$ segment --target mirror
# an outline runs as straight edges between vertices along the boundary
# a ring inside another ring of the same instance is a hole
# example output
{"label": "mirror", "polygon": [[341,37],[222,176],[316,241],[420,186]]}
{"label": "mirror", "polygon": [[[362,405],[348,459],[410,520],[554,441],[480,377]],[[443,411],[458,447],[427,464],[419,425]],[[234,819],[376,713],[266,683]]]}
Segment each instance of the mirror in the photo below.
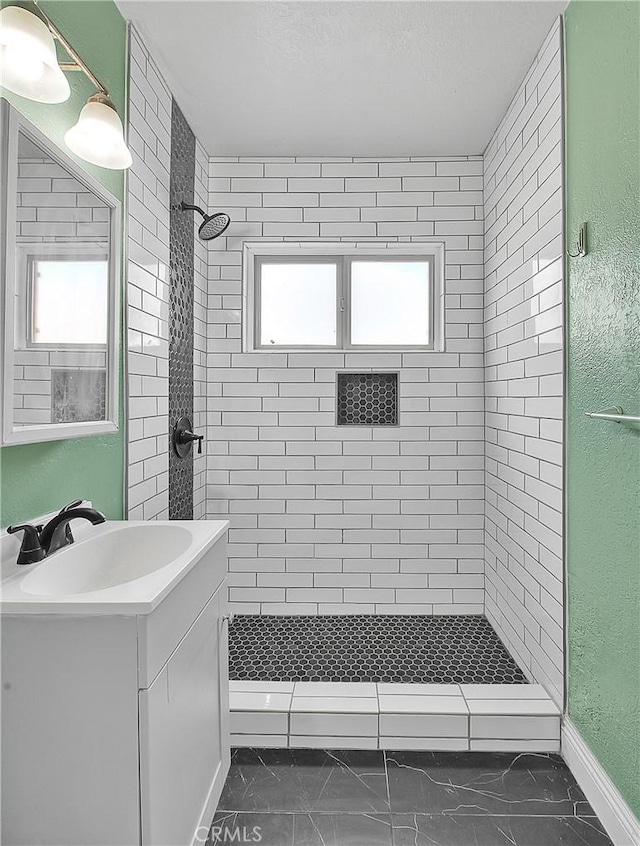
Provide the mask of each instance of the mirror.
{"label": "mirror", "polygon": [[120,273],[120,202],[5,101],[2,102],[3,254],[3,444],[13,444],[76,437],[117,431],[118,425],[118,328]]}

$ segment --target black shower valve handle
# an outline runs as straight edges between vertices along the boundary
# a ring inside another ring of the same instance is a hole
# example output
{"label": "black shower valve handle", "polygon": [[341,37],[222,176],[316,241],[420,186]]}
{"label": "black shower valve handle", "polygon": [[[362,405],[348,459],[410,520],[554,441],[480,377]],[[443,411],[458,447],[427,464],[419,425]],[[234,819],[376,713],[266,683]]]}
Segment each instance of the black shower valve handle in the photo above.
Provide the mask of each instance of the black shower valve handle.
{"label": "black shower valve handle", "polygon": [[172,437],[172,441],[174,449],[179,458],[184,458],[189,454],[193,442],[198,442],[198,454],[202,454],[202,442],[205,436],[194,433],[193,429],[193,425],[190,418],[186,416],[182,416],[176,422],[173,428]]}
{"label": "black shower valve handle", "polygon": [[205,436],[201,435],[197,435],[191,432],[186,432],[185,434],[191,442],[195,442],[197,439],[198,445],[198,454],[201,455],[202,453],[202,442]]}
{"label": "black shower valve handle", "polygon": [[202,442],[204,439],[204,435],[198,435],[189,430],[182,430],[179,435],[179,440],[181,444],[185,445],[189,443],[197,441],[198,443],[198,454],[202,454]]}

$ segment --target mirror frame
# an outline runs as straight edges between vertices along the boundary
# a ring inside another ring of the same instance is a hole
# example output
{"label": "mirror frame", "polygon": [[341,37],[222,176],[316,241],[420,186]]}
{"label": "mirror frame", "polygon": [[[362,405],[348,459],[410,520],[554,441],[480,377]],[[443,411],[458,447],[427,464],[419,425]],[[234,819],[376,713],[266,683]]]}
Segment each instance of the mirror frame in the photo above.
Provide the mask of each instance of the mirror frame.
{"label": "mirror frame", "polygon": [[[122,241],[122,206],[120,201],[76,162],[59,148],[4,98],[0,98],[1,157],[0,168],[1,195],[0,204],[2,247],[0,251],[0,321],[4,334],[2,349],[4,362],[0,368],[1,428],[1,445],[11,445],[42,442],[114,433],[119,430],[121,291]],[[14,301],[17,289],[16,232],[17,155],[19,132],[24,134],[110,208],[109,273],[105,420],[81,422],[24,425],[16,428],[14,421],[13,381],[16,325]]]}

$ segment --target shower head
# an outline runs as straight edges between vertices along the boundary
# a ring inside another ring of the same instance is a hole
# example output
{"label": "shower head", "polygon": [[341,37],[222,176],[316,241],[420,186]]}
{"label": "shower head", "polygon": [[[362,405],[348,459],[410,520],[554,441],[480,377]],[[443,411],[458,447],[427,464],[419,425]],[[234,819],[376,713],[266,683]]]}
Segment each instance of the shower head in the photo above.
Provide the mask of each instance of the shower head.
{"label": "shower head", "polygon": [[205,219],[199,228],[199,235],[201,239],[207,241],[219,237],[227,228],[231,221],[229,215],[221,212],[210,215],[205,215]]}
{"label": "shower head", "polygon": [[196,211],[203,217],[203,221],[200,226],[198,232],[201,239],[205,241],[211,240],[222,235],[229,225],[231,220],[228,214],[221,212],[211,215],[207,215],[199,206],[188,204],[182,201],[179,206],[180,211]]}

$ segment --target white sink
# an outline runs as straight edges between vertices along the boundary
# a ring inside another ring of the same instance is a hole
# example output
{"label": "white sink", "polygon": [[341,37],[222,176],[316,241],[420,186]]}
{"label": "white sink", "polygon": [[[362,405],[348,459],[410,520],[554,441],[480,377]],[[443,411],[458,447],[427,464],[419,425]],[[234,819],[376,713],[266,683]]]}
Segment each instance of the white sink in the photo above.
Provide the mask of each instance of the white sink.
{"label": "white sink", "polygon": [[71,595],[99,591],[139,579],[172,563],[188,549],[192,538],[190,531],[179,525],[128,525],[124,523],[120,529],[101,536],[91,537],[81,543],[64,548],[49,559],[46,566],[41,566],[26,575],[21,584],[23,591],[31,594],[52,596]]}
{"label": "white sink", "polygon": [[0,611],[5,614],[19,613],[38,614],[146,614],[152,611],[215,543],[225,534],[228,522],[218,521],[156,521],[152,522],[110,521],[95,526],[75,520],[72,527],[78,538],[75,544],[64,547],[35,565],[15,565],[16,551],[14,538],[3,538],[4,546],[13,545],[10,555],[3,553]]}

